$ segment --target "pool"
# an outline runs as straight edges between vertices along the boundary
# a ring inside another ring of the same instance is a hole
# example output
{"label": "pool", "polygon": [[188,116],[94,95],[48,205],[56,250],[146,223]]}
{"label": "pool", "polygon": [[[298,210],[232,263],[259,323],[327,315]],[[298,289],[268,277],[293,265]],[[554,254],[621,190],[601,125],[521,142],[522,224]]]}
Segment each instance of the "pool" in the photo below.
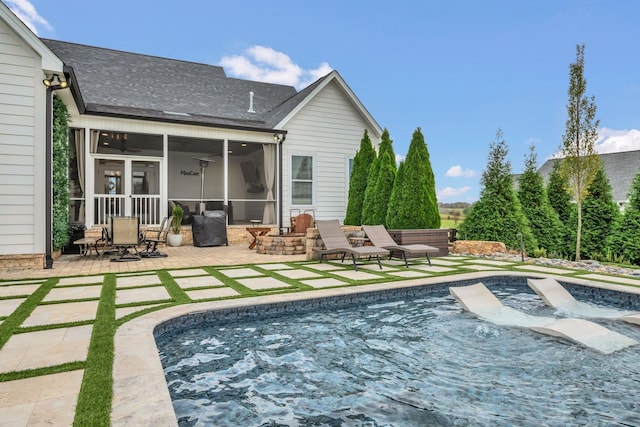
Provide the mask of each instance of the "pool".
{"label": "pool", "polygon": [[[311,303],[274,305],[257,310],[220,312],[179,319],[157,329],[156,340],[174,408],[181,426],[444,426],[462,425],[523,426],[557,425],[628,426],[640,425],[640,399],[636,398],[640,379],[640,346],[633,347],[605,356],[564,341],[527,330],[494,326],[463,312],[447,291],[449,284],[380,293],[370,293],[353,298],[320,300]],[[483,279],[505,304],[534,315],[554,315],[526,285],[526,277]],[[621,308],[640,310],[638,296],[576,286],[566,286],[578,299],[606,300]],[[640,327],[616,322],[597,322],[640,341]]]}

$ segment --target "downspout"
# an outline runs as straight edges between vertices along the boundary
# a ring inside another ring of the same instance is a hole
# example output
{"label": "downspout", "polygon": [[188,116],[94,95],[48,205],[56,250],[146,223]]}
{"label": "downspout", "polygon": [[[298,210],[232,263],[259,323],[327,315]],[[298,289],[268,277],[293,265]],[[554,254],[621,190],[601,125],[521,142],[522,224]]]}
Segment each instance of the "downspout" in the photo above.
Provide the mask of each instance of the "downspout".
{"label": "downspout", "polygon": [[278,202],[279,206],[278,211],[279,211],[278,218],[278,234],[281,234],[283,227],[282,217],[283,213],[283,191],[282,193],[283,185],[283,175],[282,171],[283,159],[283,154],[282,145],[286,139],[287,131],[280,133],[281,137],[279,144],[279,165],[280,165],[278,173],[279,174],[278,197]]}
{"label": "downspout", "polygon": [[52,199],[53,195],[52,182],[53,178],[52,175],[52,128],[53,112],[52,103],[54,88],[50,85],[46,90],[46,100],[45,151],[45,218],[45,269],[53,269],[52,247],[53,243],[52,238]]}

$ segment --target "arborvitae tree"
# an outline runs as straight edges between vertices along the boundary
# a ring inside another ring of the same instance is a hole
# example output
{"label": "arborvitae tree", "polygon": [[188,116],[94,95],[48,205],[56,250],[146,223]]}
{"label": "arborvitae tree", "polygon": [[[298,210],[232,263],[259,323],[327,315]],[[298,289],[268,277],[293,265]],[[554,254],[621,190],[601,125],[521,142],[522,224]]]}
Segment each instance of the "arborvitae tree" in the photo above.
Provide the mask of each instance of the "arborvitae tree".
{"label": "arborvitae tree", "polygon": [[53,134],[52,141],[52,152],[53,162],[52,166],[53,176],[52,237],[53,248],[57,250],[65,246],[69,241],[69,200],[68,177],[67,169],[68,165],[68,138],[69,130],[68,126],[69,114],[66,106],[62,100],[57,95],[53,97],[53,123],[52,130]]}
{"label": "arborvitae tree", "polygon": [[[382,135],[377,157],[370,169],[366,189],[362,212],[362,224],[376,225],[377,224],[384,224],[390,195],[395,177],[396,168],[395,161],[395,155],[389,133],[386,128]],[[386,168],[382,169],[382,165],[385,154],[389,155],[389,159],[385,160]],[[393,175],[393,179],[389,178]]]}
{"label": "arborvitae tree", "polygon": [[599,120],[595,118],[597,108],[594,97],[589,98],[585,95],[586,89],[586,81],[584,77],[584,45],[577,45],[576,50],[576,62],[570,65],[570,83],[568,91],[568,96],[566,129],[563,138],[562,154],[564,158],[561,164],[560,172],[568,181],[571,194],[577,206],[577,221],[575,251],[575,260],[580,261],[580,254],[582,231],[582,205],[588,194],[588,189],[600,167],[600,160],[595,151],[595,143],[598,137]]}
{"label": "arborvitae tree", "polygon": [[417,128],[413,135],[412,140],[405,161],[400,164],[389,203],[386,221],[388,228],[407,229],[440,228],[440,220],[435,187],[435,179],[431,166],[429,153],[420,128]]}
{"label": "arborvitae tree", "polygon": [[506,158],[508,149],[501,130],[499,129],[494,140],[490,145],[490,150],[487,168],[482,174],[481,183],[483,187],[479,199],[471,208],[465,220],[460,226],[459,233],[462,239],[475,240],[501,241],[509,248],[520,248],[520,233],[527,251],[531,251],[539,246],[530,229],[514,190],[510,163]]}
{"label": "arborvitae tree", "polygon": [[629,203],[625,208],[624,212],[620,220],[615,224],[609,239],[607,240],[609,250],[612,254],[623,257],[625,261],[640,265],[640,172],[634,178],[630,188],[629,199]]}
{"label": "arborvitae tree", "polygon": [[537,158],[534,145],[530,145],[530,154],[525,158],[525,167],[524,172],[519,179],[519,186],[517,195],[522,207],[523,213],[527,217],[530,228],[540,247],[546,249],[549,254],[561,252],[562,244],[562,240],[564,230],[557,214],[549,202],[542,175],[537,170]]}
{"label": "arborvitae tree", "polygon": [[570,219],[575,211],[576,205],[571,200],[571,196],[567,190],[568,184],[565,178],[560,174],[559,170],[562,159],[556,159],[553,164],[547,187],[547,194],[551,205],[558,215],[562,227],[559,252],[562,256],[573,257],[575,250],[575,237],[571,230],[575,228],[571,224]]}
{"label": "arborvitae tree", "polygon": [[350,180],[348,204],[346,215],[344,221],[344,225],[362,225],[362,209],[367,185],[367,181],[370,168],[376,157],[376,153],[369,138],[367,130],[365,129],[363,138],[361,140],[360,148],[354,158]]}

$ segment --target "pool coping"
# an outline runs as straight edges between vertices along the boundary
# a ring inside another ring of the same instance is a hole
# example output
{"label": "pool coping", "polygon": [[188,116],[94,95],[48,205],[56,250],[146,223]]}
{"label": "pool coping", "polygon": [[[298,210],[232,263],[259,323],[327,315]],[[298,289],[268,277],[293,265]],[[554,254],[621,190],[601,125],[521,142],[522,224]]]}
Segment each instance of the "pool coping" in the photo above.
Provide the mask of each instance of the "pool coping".
{"label": "pool coping", "polygon": [[155,341],[154,332],[156,327],[174,318],[199,312],[231,309],[275,303],[303,301],[313,299],[346,296],[365,293],[439,284],[467,280],[480,280],[492,277],[509,277],[552,278],[567,283],[640,295],[640,288],[550,274],[541,274],[534,271],[521,272],[492,270],[469,273],[375,284],[316,290],[303,292],[223,300],[218,301],[178,305],[146,314],[123,324],[115,334],[114,342],[115,346],[113,370],[113,394],[111,418],[111,426],[147,425],[174,427],[178,425]]}

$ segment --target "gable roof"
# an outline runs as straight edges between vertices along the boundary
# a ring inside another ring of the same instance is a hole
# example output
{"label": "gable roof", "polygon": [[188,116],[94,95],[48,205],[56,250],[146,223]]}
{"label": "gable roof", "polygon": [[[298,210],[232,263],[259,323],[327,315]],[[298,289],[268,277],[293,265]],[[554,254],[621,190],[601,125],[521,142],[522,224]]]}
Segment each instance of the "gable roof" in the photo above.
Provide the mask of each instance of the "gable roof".
{"label": "gable roof", "polygon": [[63,63],[13,12],[0,0],[0,18],[8,24],[12,30],[28,44],[41,58],[41,67],[44,72],[61,73],[63,70]]}
{"label": "gable roof", "polygon": [[[619,203],[627,200],[631,184],[636,174],[640,173],[640,150],[632,151],[600,154],[600,157],[603,162],[606,174],[612,188],[612,195],[614,200]],[[538,169],[546,183],[548,183],[549,176],[552,170],[555,159],[549,159]]]}
{"label": "gable roof", "polygon": [[[215,126],[255,130],[265,130],[282,129],[283,120],[304,105],[316,94],[323,83],[337,78],[351,98],[357,100],[353,103],[369,121],[374,129],[380,128],[335,70],[299,92],[291,86],[245,80],[227,77],[222,67],[121,51],[53,40],[43,39],[44,43],[63,60],[76,81],[74,96],[82,113]],[[250,92],[253,92],[253,112],[249,112],[250,102]]]}

